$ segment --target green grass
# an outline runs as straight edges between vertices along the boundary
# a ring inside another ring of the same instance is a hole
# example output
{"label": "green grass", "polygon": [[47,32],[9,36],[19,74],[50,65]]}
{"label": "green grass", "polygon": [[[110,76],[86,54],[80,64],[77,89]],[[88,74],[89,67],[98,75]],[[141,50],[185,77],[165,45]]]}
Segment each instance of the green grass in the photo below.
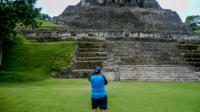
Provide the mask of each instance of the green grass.
{"label": "green grass", "polygon": [[200,33],[200,26],[193,26],[192,28],[194,32]]}
{"label": "green grass", "polygon": [[[41,26],[40,24],[39,29],[54,29],[55,28],[56,29],[63,28],[63,26],[58,24],[56,24],[50,21],[39,20],[35,20],[39,23],[41,23]],[[17,29],[27,29],[28,28],[29,30],[30,27],[26,27],[20,24],[17,24],[16,30]]]}
{"label": "green grass", "polygon": [[[90,108],[90,89],[89,82],[85,79],[81,79],[59,80],[51,79],[46,81],[23,83],[0,83],[0,108],[1,112],[89,112]],[[110,82],[107,88],[108,96],[109,108],[109,112],[199,112],[200,102],[200,84],[197,82]]]}
{"label": "green grass", "polygon": [[57,70],[64,67],[66,68],[70,65],[73,49],[73,44],[72,40],[67,42],[53,42],[45,43],[33,42],[29,42],[22,44],[16,46],[10,50],[9,51],[4,57],[3,61],[3,65],[0,71],[0,81],[30,81],[41,80],[46,78],[49,77],[51,70]]}
{"label": "green grass", "polygon": [[195,32],[200,33],[200,28],[199,30],[195,30]]}
{"label": "green grass", "polygon": [[62,28],[64,26],[59,25],[49,21],[39,20],[37,20],[37,21],[42,23],[40,27],[38,28]]}

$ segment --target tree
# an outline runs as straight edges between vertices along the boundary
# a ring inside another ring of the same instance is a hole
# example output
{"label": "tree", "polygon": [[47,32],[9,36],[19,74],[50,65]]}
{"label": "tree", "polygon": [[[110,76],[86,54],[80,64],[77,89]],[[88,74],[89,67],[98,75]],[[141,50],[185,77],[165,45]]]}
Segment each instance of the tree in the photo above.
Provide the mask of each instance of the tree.
{"label": "tree", "polygon": [[186,19],[186,23],[190,25],[193,31],[199,30],[200,28],[199,24],[200,26],[200,16],[198,15],[194,15],[192,16],[188,16]]}
{"label": "tree", "polygon": [[40,20],[49,21],[53,19],[47,14],[40,14],[40,17],[37,18]]}
{"label": "tree", "polygon": [[34,6],[37,0],[0,0],[0,30],[1,28],[0,35],[0,39],[3,43],[4,48],[6,45],[6,47],[11,43],[9,43],[12,38],[16,33],[15,30],[16,26],[20,24],[21,25],[32,27],[38,27],[38,25],[39,25],[35,19],[37,17],[40,15],[40,11],[41,9]]}
{"label": "tree", "polygon": [[194,27],[197,26],[198,20],[200,17],[199,15],[194,15],[192,16],[188,16],[186,19],[186,23],[187,23],[191,26],[193,27],[194,25]]}

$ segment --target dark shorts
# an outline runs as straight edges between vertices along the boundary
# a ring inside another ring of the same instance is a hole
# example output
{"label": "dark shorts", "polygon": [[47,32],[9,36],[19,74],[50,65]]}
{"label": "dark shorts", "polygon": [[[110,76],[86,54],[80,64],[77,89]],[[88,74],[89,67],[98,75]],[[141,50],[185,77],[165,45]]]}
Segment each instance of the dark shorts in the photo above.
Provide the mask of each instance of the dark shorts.
{"label": "dark shorts", "polygon": [[107,110],[107,96],[97,99],[93,99],[92,97],[92,109],[97,109],[98,108],[102,110]]}

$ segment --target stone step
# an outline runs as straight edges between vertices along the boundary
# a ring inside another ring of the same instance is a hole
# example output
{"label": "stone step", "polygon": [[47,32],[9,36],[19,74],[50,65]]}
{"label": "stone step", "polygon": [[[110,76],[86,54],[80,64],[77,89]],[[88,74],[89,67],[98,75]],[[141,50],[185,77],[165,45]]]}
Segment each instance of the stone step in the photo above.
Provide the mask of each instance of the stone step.
{"label": "stone step", "polygon": [[192,73],[195,71],[193,70],[175,70],[171,71],[167,70],[161,70],[163,71],[159,70],[161,71],[158,70],[150,71],[143,69],[145,70],[131,71],[119,71],[119,73],[124,74],[158,74],[156,73],[160,74],[164,74],[169,73],[169,74],[174,73]]}
{"label": "stone step", "polygon": [[76,72],[93,72],[95,70],[93,69],[76,69],[72,71]]}
{"label": "stone step", "polygon": [[98,61],[94,60],[96,61],[75,61],[75,63],[99,63],[99,62],[103,63],[103,61]]}
{"label": "stone step", "polygon": [[191,65],[198,68],[200,67],[200,62],[187,62],[187,64]]}
{"label": "stone step", "polygon": [[179,50],[180,52],[185,53],[200,53],[200,50]]}
{"label": "stone step", "polygon": [[127,72],[127,71],[134,72],[141,72],[139,71],[143,72],[141,71],[150,72],[152,71],[153,73],[154,71],[161,72],[181,72],[179,71],[186,72],[192,72],[193,70],[193,69],[191,66],[190,68],[188,67],[172,66],[161,66],[163,67],[159,66],[145,66],[147,65],[143,66],[133,66],[135,65],[131,66],[130,65],[126,66],[118,66],[119,73],[120,72],[124,71]]}
{"label": "stone step", "polygon": [[190,73],[186,74],[182,73],[183,74],[179,73],[164,73],[166,74],[162,73],[158,74],[160,73],[149,73],[143,74],[137,73],[139,74],[135,73],[137,74],[120,74],[120,77],[199,77],[200,79],[200,75],[196,73]]}
{"label": "stone step", "polygon": [[200,58],[185,58],[184,60],[188,62],[200,62]]}
{"label": "stone step", "polygon": [[79,39],[75,42],[78,43],[99,43],[103,42],[104,43],[106,41],[97,39],[89,38],[82,38],[80,39]]}
{"label": "stone step", "polygon": [[185,58],[200,58],[200,53],[187,53],[182,56]]}
{"label": "stone step", "polygon": [[118,67],[183,67],[185,66],[173,65],[115,65]]}
{"label": "stone step", "polygon": [[107,59],[106,57],[76,57],[76,60],[79,61],[103,61]]}
{"label": "stone step", "polygon": [[87,41],[83,40],[79,41],[80,40],[76,41],[77,44],[82,43],[92,43],[90,44],[99,43],[105,43],[105,41],[101,40],[96,40],[98,41],[94,40],[85,40]]}
{"label": "stone step", "polygon": [[178,44],[177,47],[178,48],[182,50],[197,50],[198,48],[198,44]]}
{"label": "stone step", "polygon": [[76,51],[81,52],[105,52],[105,49],[103,48],[78,48],[78,50]]}
{"label": "stone step", "polygon": [[106,57],[106,53],[104,52],[79,52],[75,55],[78,57]]}
{"label": "stone step", "polygon": [[167,77],[159,77],[145,76],[147,77],[143,76],[137,77],[138,76],[132,77],[134,76],[120,76],[120,79],[160,79],[164,80],[169,79],[200,79],[199,77],[187,77],[181,76]]}
{"label": "stone step", "polygon": [[185,67],[136,67],[132,68],[118,68],[119,71],[130,71],[131,72],[138,71],[136,72],[141,71],[149,71],[147,72],[156,71],[162,72],[165,71],[169,72],[172,71],[193,71],[193,68]]}
{"label": "stone step", "polygon": [[105,48],[105,43],[77,43],[78,47],[81,48]]}
{"label": "stone step", "polygon": [[75,69],[93,69],[97,66],[100,66],[104,63],[101,61],[89,61],[91,62],[85,61],[76,61],[74,64]]}
{"label": "stone step", "polygon": [[156,78],[120,78],[120,81],[200,81],[199,78],[170,78],[166,79]]}
{"label": "stone step", "polygon": [[163,75],[156,74],[142,75],[137,75],[139,74],[135,75],[127,75],[129,74],[124,75],[120,75],[120,79],[164,79],[162,80],[170,79],[200,79],[200,74],[195,73],[191,74],[193,73],[189,74],[177,74],[171,75],[167,74]]}
{"label": "stone step", "polygon": [[120,79],[134,79],[132,78],[137,79],[200,79],[200,77],[196,76],[120,76]]}
{"label": "stone step", "polygon": [[[155,62],[157,61],[150,63],[153,64],[168,64],[175,65],[180,64],[178,65],[183,65],[186,63],[182,60],[183,61],[176,60],[178,61],[171,61],[167,60],[169,61],[159,61]],[[122,61],[118,60],[120,61],[116,61],[116,64],[121,65],[135,65],[144,64],[148,64],[148,61],[147,63],[148,59],[146,62],[143,62],[129,61],[130,62],[126,61],[128,62]],[[155,60],[158,58],[149,58],[149,60]]]}

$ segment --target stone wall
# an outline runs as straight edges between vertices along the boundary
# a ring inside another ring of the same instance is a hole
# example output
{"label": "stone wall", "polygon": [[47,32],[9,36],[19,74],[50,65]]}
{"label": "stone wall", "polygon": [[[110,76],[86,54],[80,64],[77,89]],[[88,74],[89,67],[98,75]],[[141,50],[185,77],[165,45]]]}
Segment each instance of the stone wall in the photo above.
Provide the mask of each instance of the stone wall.
{"label": "stone wall", "polygon": [[177,64],[181,64],[180,53],[179,53],[177,48],[176,47],[176,42],[156,42],[130,41],[125,41],[121,40],[123,41],[109,41],[107,45],[107,53],[109,56],[110,57],[114,58],[112,62],[117,65],[140,65],[151,65],[151,64],[155,65],[159,65],[163,64],[166,65]]}
{"label": "stone wall", "polygon": [[64,40],[69,38],[69,36],[70,38],[72,34],[66,31],[67,30],[57,29],[31,29],[33,30],[27,29],[21,29],[23,30],[18,30],[17,32],[25,36],[29,39],[44,40]]}
{"label": "stone wall", "polygon": [[[131,4],[136,4],[130,7],[126,6],[124,7],[116,5],[118,1],[119,2],[124,1],[122,0],[107,0],[108,4],[106,5],[95,5],[97,1],[98,0],[83,0],[82,3],[85,4],[85,7],[81,7],[81,1],[78,5],[72,6],[67,7],[62,14],[57,17],[54,18],[54,21],[58,23],[62,23],[63,26],[68,27],[73,30],[77,30],[82,31],[86,30],[91,31],[98,31],[102,32],[107,31],[119,31],[142,32],[149,32],[156,33],[154,32],[165,33],[184,33],[191,32],[191,29],[185,24],[183,24],[179,16],[175,11],[159,8],[160,7],[156,0],[132,0],[127,1],[126,3],[130,5]],[[142,1],[143,5],[143,7],[138,7],[138,1],[139,3]]]}
{"label": "stone wall", "polygon": [[[60,78],[66,78],[75,77],[79,78],[82,77],[86,77],[92,73],[95,66],[102,66],[105,74],[108,79],[112,81],[125,81],[129,80],[146,81],[200,81],[200,59],[199,61],[200,53],[200,47],[199,43],[195,43],[187,41],[177,42],[179,41],[164,39],[165,40],[147,39],[122,39],[118,38],[118,39],[114,38],[114,39],[109,38],[102,41],[103,40],[85,39],[87,40],[81,39],[76,41],[76,50],[75,50],[71,72],[65,71],[67,72],[61,72]],[[70,75],[68,74],[73,73]]]}
{"label": "stone wall", "polygon": [[[128,80],[149,81],[196,81],[200,80],[200,73],[195,71],[199,66],[199,60],[193,57],[190,59],[192,59],[192,64],[187,64],[190,62],[185,61],[182,50],[180,50],[177,46],[178,43],[175,41],[168,41],[164,42],[162,39],[162,41],[140,40],[111,40],[106,42],[106,48],[107,59],[105,63],[104,69],[107,75],[107,78],[111,80],[119,80],[124,81]],[[199,51],[195,51],[195,55],[192,51],[189,55],[190,57],[191,55],[200,56]],[[195,64],[197,66],[192,66]],[[188,46],[186,43],[186,47]]]}
{"label": "stone wall", "polygon": [[132,40],[139,39],[146,39],[154,41],[159,40],[167,40],[186,41],[200,41],[200,36],[199,34],[191,33],[186,33],[188,32],[182,33],[165,33],[153,32],[155,33],[149,32],[140,32],[122,31],[90,31],[86,30],[84,31],[68,30],[62,29],[64,30],[56,29],[45,29],[29,30],[23,29],[25,30],[18,30],[19,33],[25,36],[29,39],[44,40],[63,40],[71,38],[75,39],[86,38],[99,39],[97,40],[116,39]]}
{"label": "stone wall", "polygon": [[156,0],[81,0],[81,6],[85,7],[92,6],[125,6],[138,7],[153,8],[160,8],[160,7]]}

